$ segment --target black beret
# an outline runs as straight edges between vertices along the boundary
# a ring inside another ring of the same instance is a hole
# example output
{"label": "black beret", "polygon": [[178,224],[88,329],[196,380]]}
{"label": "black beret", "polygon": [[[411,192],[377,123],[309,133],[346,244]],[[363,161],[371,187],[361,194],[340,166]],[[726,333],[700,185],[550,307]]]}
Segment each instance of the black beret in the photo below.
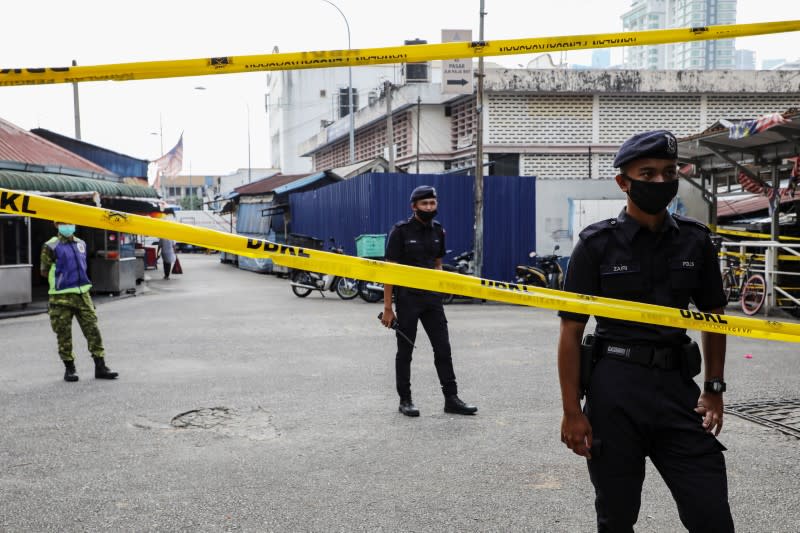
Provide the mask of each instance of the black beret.
{"label": "black beret", "polygon": [[677,141],[674,135],[670,132],[666,130],[656,130],[634,135],[622,144],[613,162],[613,166],[619,168],[634,160],[644,158],[671,159],[677,159]]}
{"label": "black beret", "polygon": [[412,203],[422,199],[433,198],[437,197],[436,191],[434,187],[426,185],[422,185],[415,188],[412,192],[410,196],[410,202]]}

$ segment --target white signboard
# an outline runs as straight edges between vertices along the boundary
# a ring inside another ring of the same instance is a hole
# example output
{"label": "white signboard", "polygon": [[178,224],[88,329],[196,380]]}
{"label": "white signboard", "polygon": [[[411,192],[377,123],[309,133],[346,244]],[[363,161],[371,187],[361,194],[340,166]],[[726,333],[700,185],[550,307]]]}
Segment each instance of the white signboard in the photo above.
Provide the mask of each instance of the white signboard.
{"label": "white signboard", "polygon": [[[473,61],[471,57],[464,59],[442,60],[442,93],[473,94]],[[446,30],[442,29],[442,43],[451,42],[472,41],[472,30]]]}

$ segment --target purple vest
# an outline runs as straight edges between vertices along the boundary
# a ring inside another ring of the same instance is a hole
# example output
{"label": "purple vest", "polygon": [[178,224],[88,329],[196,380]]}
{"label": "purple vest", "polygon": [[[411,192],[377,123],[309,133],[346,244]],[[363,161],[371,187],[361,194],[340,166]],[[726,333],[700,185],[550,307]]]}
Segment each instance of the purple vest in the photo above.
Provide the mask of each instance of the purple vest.
{"label": "purple vest", "polygon": [[87,266],[86,243],[80,239],[74,237],[72,241],[65,241],[59,238],[49,240],[47,246],[53,251],[55,258],[55,285],[53,289],[58,292],[79,288],[91,284],[87,274]]}

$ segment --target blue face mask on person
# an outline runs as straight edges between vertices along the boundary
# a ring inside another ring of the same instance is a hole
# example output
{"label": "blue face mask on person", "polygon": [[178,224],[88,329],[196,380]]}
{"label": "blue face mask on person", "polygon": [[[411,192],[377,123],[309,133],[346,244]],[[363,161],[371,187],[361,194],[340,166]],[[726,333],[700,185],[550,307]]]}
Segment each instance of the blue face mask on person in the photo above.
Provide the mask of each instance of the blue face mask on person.
{"label": "blue face mask on person", "polygon": [[59,224],[58,227],[58,233],[63,236],[67,238],[72,237],[74,234],[76,229],[75,225],[69,224]]}

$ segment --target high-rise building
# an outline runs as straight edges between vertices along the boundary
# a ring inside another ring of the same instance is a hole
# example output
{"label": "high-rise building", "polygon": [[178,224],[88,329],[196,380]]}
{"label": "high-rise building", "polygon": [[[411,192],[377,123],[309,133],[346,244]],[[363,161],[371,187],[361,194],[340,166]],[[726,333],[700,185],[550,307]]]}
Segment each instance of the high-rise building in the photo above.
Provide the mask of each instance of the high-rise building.
{"label": "high-rise building", "polygon": [[735,50],[735,70],[755,70],[756,66],[755,52],[751,50]]}
{"label": "high-rise building", "polygon": [[[632,31],[678,27],[697,27],[715,25],[735,24],[737,0],[633,0],[630,10],[622,15],[623,30]],[[647,47],[633,47],[626,50],[624,57],[624,67],[638,69],[670,69],[691,70],[734,69],[736,65],[734,39],[699,41]]]}
{"label": "high-rise building", "polygon": [[770,70],[783,64],[787,62],[785,58],[772,58],[770,59],[766,59],[762,60],[761,67],[762,70]]}
{"label": "high-rise building", "polygon": [[609,68],[611,61],[611,53],[609,49],[600,49],[592,51],[591,62],[591,67],[598,69]]}
{"label": "high-rise building", "polygon": [[[732,39],[677,43],[669,46],[667,68],[696,70],[735,69],[734,40]],[[736,24],[736,16],[737,0],[672,0],[672,15],[670,27],[699,27],[713,25]]]}
{"label": "high-rise building", "polygon": [[[622,15],[623,31],[639,31],[657,29],[662,29],[668,27],[668,19],[669,7],[673,0],[633,0],[630,10]],[[664,69],[666,65],[665,47],[660,46],[625,47],[623,51],[623,63],[626,68],[635,69]]]}

